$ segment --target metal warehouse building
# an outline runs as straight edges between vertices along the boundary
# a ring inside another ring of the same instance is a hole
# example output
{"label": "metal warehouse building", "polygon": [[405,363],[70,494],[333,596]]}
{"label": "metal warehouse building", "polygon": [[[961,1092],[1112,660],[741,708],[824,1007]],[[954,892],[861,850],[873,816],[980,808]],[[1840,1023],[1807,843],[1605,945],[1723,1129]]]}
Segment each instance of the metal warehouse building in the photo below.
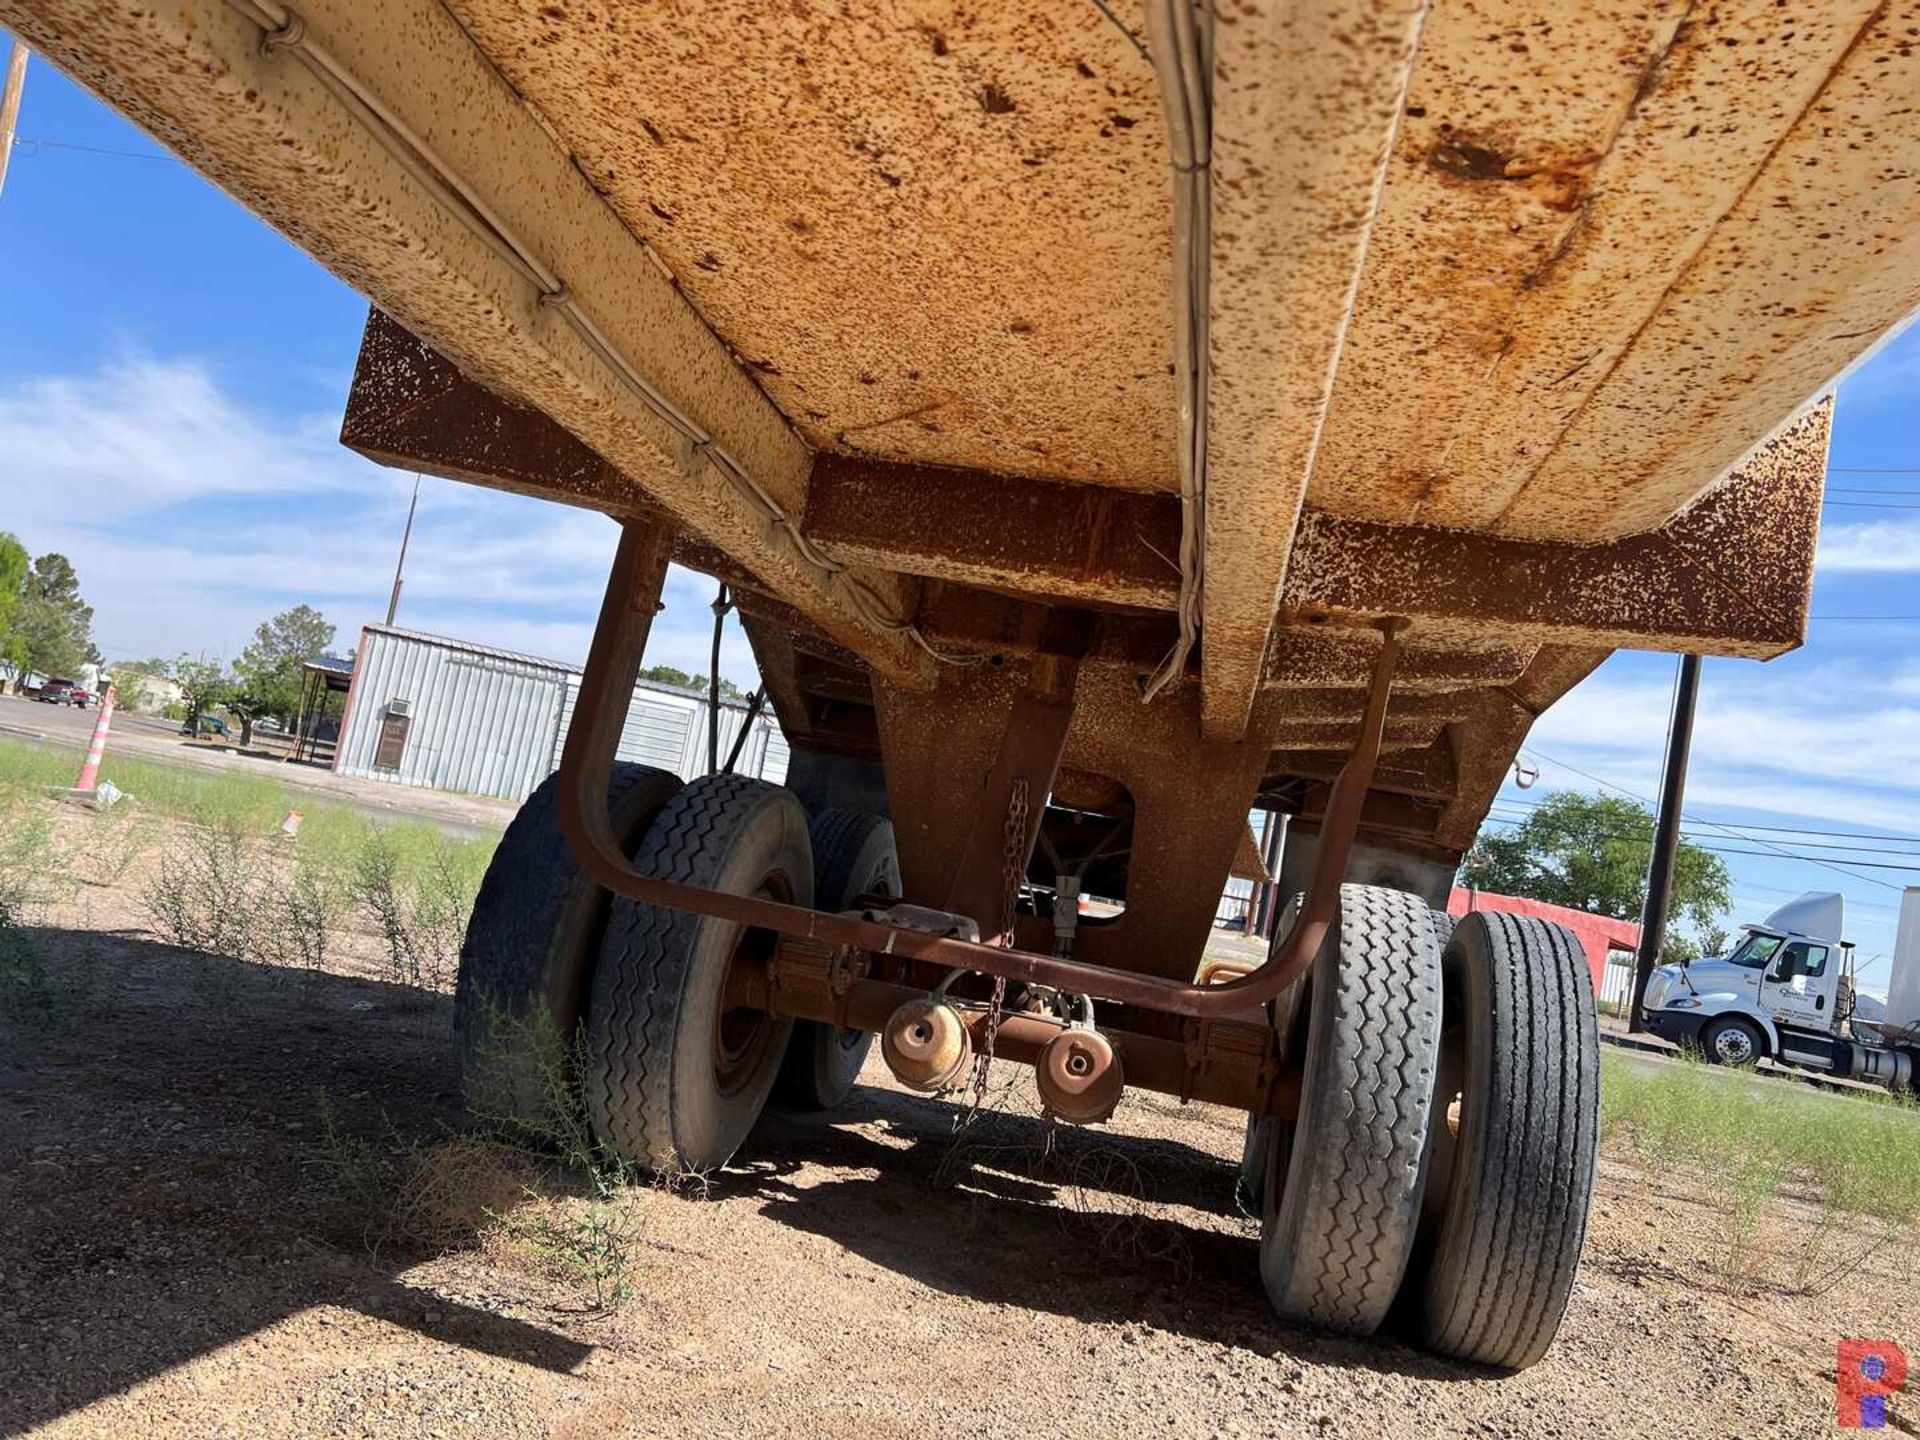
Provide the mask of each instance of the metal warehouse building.
{"label": "metal warehouse building", "polygon": [[[559,766],[562,745],[580,685],[581,671],[562,663],[452,639],[382,626],[365,627],[356,656],[334,767],[339,774],[514,800],[522,799]],[[643,681],[635,687],[618,756],[690,777],[705,771],[709,707],[705,695]],[[757,719],[734,769],[778,783],[785,778],[789,748],[770,715]],[[719,753],[726,756],[748,714],[744,703],[721,701]]]}

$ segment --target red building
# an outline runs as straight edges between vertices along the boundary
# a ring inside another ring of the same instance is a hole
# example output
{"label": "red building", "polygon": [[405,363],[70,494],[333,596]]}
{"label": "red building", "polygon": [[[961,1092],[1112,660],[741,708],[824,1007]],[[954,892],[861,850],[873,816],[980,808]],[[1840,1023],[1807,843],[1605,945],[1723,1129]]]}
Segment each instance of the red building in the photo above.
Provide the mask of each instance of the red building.
{"label": "red building", "polygon": [[1534,916],[1562,924],[1575,933],[1585,951],[1596,996],[1603,990],[1607,958],[1610,950],[1636,951],[1639,943],[1640,927],[1636,922],[1617,920],[1562,906],[1530,899],[1456,887],[1451,890],[1447,912],[1457,917],[1478,910],[1492,910]]}

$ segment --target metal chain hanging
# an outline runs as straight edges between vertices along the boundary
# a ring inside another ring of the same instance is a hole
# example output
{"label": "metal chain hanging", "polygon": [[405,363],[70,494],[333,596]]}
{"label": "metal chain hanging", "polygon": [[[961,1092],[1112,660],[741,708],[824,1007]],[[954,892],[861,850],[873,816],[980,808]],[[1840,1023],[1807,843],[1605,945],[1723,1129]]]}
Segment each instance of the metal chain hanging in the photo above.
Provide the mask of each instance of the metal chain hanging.
{"label": "metal chain hanging", "polygon": [[[1030,813],[1029,785],[1023,777],[1012,783],[1004,828],[1003,861],[1003,902],[999,943],[1002,948],[1014,948],[1014,930],[1019,892],[1024,878],[1027,848],[1026,832]],[[998,1027],[1001,1021],[1006,991],[1005,976],[994,976],[983,1043],[975,1057],[972,1109],[977,1111],[984,1102],[987,1079],[994,1053]]]}

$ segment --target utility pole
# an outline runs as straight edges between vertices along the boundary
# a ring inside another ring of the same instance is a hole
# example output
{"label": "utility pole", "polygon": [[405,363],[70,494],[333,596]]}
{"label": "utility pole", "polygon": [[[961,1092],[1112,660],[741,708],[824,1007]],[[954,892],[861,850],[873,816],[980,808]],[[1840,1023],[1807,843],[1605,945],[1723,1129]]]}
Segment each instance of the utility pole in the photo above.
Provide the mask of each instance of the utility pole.
{"label": "utility pole", "polygon": [[1282,853],[1291,817],[1286,813],[1269,810],[1263,848],[1263,861],[1269,880],[1261,887],[1256,925],[1258,934],[1271,940],[1276,910],[1281,907],[1277,904],[1278,876]]}
{"label": "utility pole", "polygon": [[421,479],[420,473],[416,471],[407,520],[405,525],[386,617],[386,625],[391,628],[395,623],[403,582],[403,572],[412,526],[414,522]]}
{"label": "utility pole", "polygon": [[24,42],[16,38],[12,42],[3,84],[0,84],[0,190],[3,188],[14,139],[30,51]]}
{"label": "utility pole", "polygon": [[1659,810],[1655,819],[1654,839],[1628,1018],[1630,1033],[1643,1031],[1642,1006],[1651,974],[1663,947],[1699,683],[1701,660],[1696,654],[1681,655],[1678,684],[1675,691]]}
{"label": "utility pole", "polygon": [[720,770],[718,750],[720,715],[720,664],[725,618],[733,607],[729,586],[722,580],[711,607],[714,615],[709,676],[709,703],[707,744],[708,756],[707,770],[710,774]]}

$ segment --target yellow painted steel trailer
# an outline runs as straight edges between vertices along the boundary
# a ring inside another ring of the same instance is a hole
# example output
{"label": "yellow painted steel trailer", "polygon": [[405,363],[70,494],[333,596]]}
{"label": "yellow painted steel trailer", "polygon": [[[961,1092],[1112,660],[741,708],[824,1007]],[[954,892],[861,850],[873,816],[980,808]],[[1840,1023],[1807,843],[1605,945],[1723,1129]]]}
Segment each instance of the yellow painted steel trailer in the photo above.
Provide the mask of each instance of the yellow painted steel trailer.
{"label": "yellow painted steel trailer", "polygon": [[[981,1054],[1028,1063],[1053,1115],[1095,1123],[1129,1084],[1248,1110],[1244,1195],[1263,1216],[1262,1279],[1281,1313],[1365,1333],[1403,1293],[1437,1350],[1506,1366],[1531,1364],[1552,1339],[1577,1263],[1591,1182],[1597,1073],[1591,999],[1577,945],[1540,921],[1431,914],[1534,718],[1619,646],[1771,657],[1803,637],[1834,380],[1920,302],[1920,6],[1866,1],[1486,5],[1467,0],[902,4],[433,0],[0,0],[0,19],[372,301],[342,439],[372,458],[601,510],[625,528],[562,769],[515,821],[471,926],[459,1000],[471,1087],[528,1105],[523,1035],[585,1036],[579,1085],[606,1146],[654,1168],[723,1164],[773,1094],[817,1105],[843,1094],[876,1031],[895,1075],[929,1090],[962,1084]],[[623,706],[670,559],[731,584],[793,760],[785,788],[722,774],[688,782],[612,762]],[[1198,967],[1250,806],[1292,817],[1279,887],[1295,895],[1263,967]],[[1079,915],[1083,891],[1120,902],[1118,914]]]}

